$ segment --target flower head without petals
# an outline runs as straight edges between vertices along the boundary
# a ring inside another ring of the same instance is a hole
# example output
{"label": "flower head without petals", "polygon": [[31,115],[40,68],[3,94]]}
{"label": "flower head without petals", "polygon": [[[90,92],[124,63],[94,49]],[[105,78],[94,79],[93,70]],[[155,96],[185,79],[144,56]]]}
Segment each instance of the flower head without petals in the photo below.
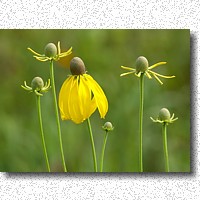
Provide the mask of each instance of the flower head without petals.
{"label": "flower head without petals", "polygon": [[119,76],[124,76],[129,74],[133,74],[137,76],[138,77],[140,77],[143,72],[150,80],[153,76],[160,84],[163,84],[159,77],[166,78],[173,78],[176,76],[168,76],[162,75],[151,70],[154,68],[158,67],[158,66],[166,64],[166,62],[160,62],[153,65],[149,66],[148,60],[143,56],[139,56],[141,57],[138,57],[135,64],[135,68],[131,68],[123,66],[120,67],[122,68],[129,71],[130,72],[123,73]]}
{"label": "flower head without petals", "polygon": [[114,128],[111,122],[106,122],[102,127],[102,129],[106,131],[106,132],[113,131]]}
{"label": "flower head without petals", "polygon": [[34,57],[38,60],[43,62],[48,61],[54,60],[57,61],[61,58],[69,55],[72,53],[72,47],[66,52],[61,52],[60,43],[59,41],[56,48],[56,45],[53,43],[49,43],[45,46],[44,50],[44,54],[40,54],[36,52],[30,48],[27,49],[29,50],[34,54],[33,57]]}
{"label": "flower head without petals", "polygon": [[101,118],[104,118],[108,110],[108,102],[106,97],[103,91],[96,81],[92,77],[86,73],[84,64],[82,60],[78,57],[74,57],[70,63],[70,69],[72,74],[65,80],[61,88],[59,95],[59,106],[62,120],[71,120],[77,124],[81,123],[92,115],[98,107]]}

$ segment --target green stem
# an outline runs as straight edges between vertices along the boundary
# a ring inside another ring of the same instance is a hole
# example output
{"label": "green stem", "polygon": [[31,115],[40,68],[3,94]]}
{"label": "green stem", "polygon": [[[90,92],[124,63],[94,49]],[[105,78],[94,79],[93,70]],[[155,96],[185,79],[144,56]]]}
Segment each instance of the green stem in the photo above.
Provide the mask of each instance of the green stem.
{"label": "green stem", "polygon": [[100,172],[103,172],[103,167],[104,155],[106,144],[108,136],[108,131],[106,131],[104,139],[104,141],[102,149],[101,159]]}
{"label": "green stem", "polygon": [[49,173],[50,171],[50,167],[48,158],[47,154],[45,141],[43,129],[42,120],[41,111],[40,96],[36,95],[36,99],[38,111],[38,115],[40,127],[41,137],[43,146],[44,154],[46,161],[46,163],[47,167]]}
{"label": "green stem", "polygon": [[94,142],[93,137],[92,130],[90,122],[90,120],[88,117],[87,122],[90,135],[91,142],[92,148],[93,157],[94,167],[95,172],[97,172],[97,165],[96,154]]}
{"label": "green stem", "polygon": [[162,129],[163,137],[163,148],[164,152],[165,164],[165,171],[168,172],[169,172],[169,160],[168,155],[167,140],[167,123],[164,122],[163,125]]}
{"label": "green stem", "polygon": [[144,73],[142,73],[140,77],[140,104],[139,119],[139,172],[143,172],[143,160],[142,149],[143,133],[142,135],[143,127],[143,112],[144,96]]}
{"label": "green stem", "polygon": [[64,155],[63,150],[62,140],[61,131],[59,117],[57,102],[56,91],[55,86],[54,73],[53,64],[53,60],[51,60],[50,63],[50,70],[51,82],[53,94],[54,103],[56,118],[57,127],[58,131],[58,135],[59,139],[60,147],[62,162],[64,170],[64,172],[67,172],[67,168],[66,167]]}

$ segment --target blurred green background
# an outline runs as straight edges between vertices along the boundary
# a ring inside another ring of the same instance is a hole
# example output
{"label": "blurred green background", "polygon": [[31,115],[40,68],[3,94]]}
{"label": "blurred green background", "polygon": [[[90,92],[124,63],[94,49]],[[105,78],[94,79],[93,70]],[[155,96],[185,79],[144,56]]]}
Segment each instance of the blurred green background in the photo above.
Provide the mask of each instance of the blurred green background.
{"label": "blurred green background", "polygon": [[[96,148],[98,165],[105,132],[100,127],[107,121],[111,121],[114,126],[114,131],[109,134],[104,159],[104,172],[138,172],[138,166],[139,92],[139,79],[133,75],[120,77],[121,73],[126,72],[120,66],[134,67],[135,60],[142,55],[146,57],[151,65],[161,61],[166,61],[167,65],[158,67],[155,71],[167,75],[176,75],[174,79],[161,79],[165,84],[161,85],[154,79],[150,80],[145,76],[145,92],[143,138],[143,160],[145,172],[164,172],[164,159],[161,129],[161,124],[152,123],[150,116],[156,118],[160,109],[166,107],[179,118],[176,122],[168,126],[168,145],[170,168],[171,172],[190,172],[190,34],[189,30],[0,30],[0,67],[1,71],[0,84],[0,171],[5,172],[42,172],[46,170],[38,122],[35,97],[33,93],[29,94],[19,86],[26,80],[29,86],[34,76],[41,76],[45,82],[49,77],[49,62],[38,62],[26,48],[30,47],[38,52],[43,53],[45,45],[50,42],[61,42],[61,49],[65,51],[72,46],[74,54],[67,59],[54,63],[55,77],[57,93],[70,72],[68,66],[72,56],[77,56],[82,58],[90,75],[96,80],[103,89],[109,101],[109,110],[105,119],[100,119],[98,110],[91,116],[91,120]],[[91,145],[86,122],[77,125],[70,121],[61,121],[63,145],[68,172],[93,172],[93,165]],[[52,171],[57,172],[62,171],[61,160],[51,90],[41,98],[43,120],[48,154]]]}

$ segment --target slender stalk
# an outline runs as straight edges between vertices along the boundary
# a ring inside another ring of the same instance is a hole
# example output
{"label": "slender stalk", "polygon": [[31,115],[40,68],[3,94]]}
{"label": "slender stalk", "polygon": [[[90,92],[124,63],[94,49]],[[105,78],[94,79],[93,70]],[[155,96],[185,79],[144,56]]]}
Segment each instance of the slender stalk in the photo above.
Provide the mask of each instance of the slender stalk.
{"label": "slender stalk", "polygon": [[104,155],[106,144],[108,136],[108,131],[106,131],[104,139],[104,141],[102,149],[101,159],[100,172],[103,172],[103,167]]}
{"label": "slender stalk", "polygon": [[47,154],[45,141],[43,129],[42,120],[41,111],[40,96],[36,95],[36,100],[38,111],[38,115],[40,127],[41,136],[42,142],[44,153],[45,158],[48,171],[49,173],[50,171],[50,167],[48,158]]}
{"label": "slender stalk", "polygon": [[168,155],[167,140],[167,129],[166,131],[167,127],[167,124],[165,123],[164,122],[162,127],[163,139],[163,148],[164,152],[165,166],[165,171],[168,172],[169,172],[169,159]]}
{"label": "slender stalk", "polygon": [[97,169],[97,165],[96,154],[94,142],[93,137],[92,130],[90,122],[90,120],[88,117],[87,122],[90,135],[91,142],[92,148],[93,157],[94,167],[94,171],[97,172],[98,170]]}
{"label": "slender stalk", "polygon": [[53,60],[51,60],[50,63],[50,72],[51,80],[53,95],[54,103],[56,118],[57,127],[58,131],[58,135],[59,139],[60,147],[62,162],[64,170],[64,172],[67,172],[67,168],[66,167],[64,155],[62,142],[62,138],[60,125],[59,116],[57,102],[56,91],[55,86],[54,73],[53,64]]}
{"label": "slender stalk", "polygon": [[144,96],[144,73],[142,73],[140,77],[140,104],[139,119],[139,172],[143,172],[143,155],[142,150],[143,136],[143,132],[142,134],[143,128],[143,112]]}

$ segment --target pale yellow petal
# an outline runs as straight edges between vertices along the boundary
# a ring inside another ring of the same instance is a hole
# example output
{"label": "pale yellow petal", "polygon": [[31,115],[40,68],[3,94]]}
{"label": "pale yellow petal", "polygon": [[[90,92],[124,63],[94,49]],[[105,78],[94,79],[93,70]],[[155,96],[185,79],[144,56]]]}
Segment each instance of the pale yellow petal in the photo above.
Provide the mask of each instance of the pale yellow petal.
{"label": "pale yellow petal", "polygon": [[157,122],[157,120],[156,120],[151,117],[150,118],[153,122]]}
{"label": "pale yellow petal", "polygon": [[37,56],[42,57],[40,56],[45,56],[36,52],[30,48],[27,48],[27,49]]}
{"label": "pale yellow petal", "polygon": [[149,70],[151,73],[163,78],[174,78],[175,76],[174,75],[170,76],[162,75],[157,73],[150,70]]}
{"label": "pale yellow petal", "polygon": [[60,41],[58,41],[57,47],[58,51],[58,55],[60,55],[61,51],[60,45]]}
{"label": "pale yellow petal", "polygon": [[72,47],[66,52],[61,53],[60,52],[59,57],[64,57],[70,55],[72,52]]}
{"label": "pale yellow petal", "polygon": [[122,69],[130,70],[131,71],[135,71],[135,69],[129,67],[121,66]]}
{"label": "pale yellow petal", "polygon": [[147,70],[145,73],[145,75],[150,79],[152,79],[151,74],[150,76],[150,72],[149,74]]}
{"label": "pale yellow petal", "polygon": [[32,56],[34,57],[38,60],[44,62],[50,59],[48,57],[44,57]]}
{"label": "pale yellow petal", "polygon": [[87,77],[88,83],[91,89],[94,96],[95,101],[100,114],[101,118],[104,118],[108,110],[108,102],[106,97],[103,91],[96,81],[89,75],[87,74],[85,74],[86,79]]}
{"label": "pale yellow petal", "polygon": [[134,73],[135,76],[140,77],[141,76],[141,72],[137,72],[139,73]]}
{"label": "pale yellow petal", "polygon": [[152,69],[158,66],[166,64],[168,62],[160,62],[158,63],[157,63],[149,67],[148,68],[148,69]]}
{"label": "pale yellow petal", "polygon": [[123,73],[120,75],[120,77],[134,73],[134,71],[129,72]]}
{"label": "pale yellow petal", "polygon": [[152,74],[161,85],[164,83],[155,75],[157,74],[152,73]]}

